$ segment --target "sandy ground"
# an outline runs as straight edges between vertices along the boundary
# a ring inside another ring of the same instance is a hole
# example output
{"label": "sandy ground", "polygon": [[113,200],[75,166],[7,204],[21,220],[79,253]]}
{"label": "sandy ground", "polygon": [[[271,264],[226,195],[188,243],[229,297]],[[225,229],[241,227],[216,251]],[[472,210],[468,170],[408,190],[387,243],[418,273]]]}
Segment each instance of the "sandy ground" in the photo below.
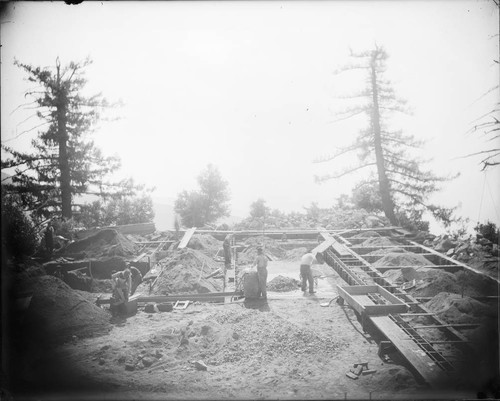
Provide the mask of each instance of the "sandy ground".
{"label": "sandy ground", "polygon": [[[26,384],[34,390],[24,395],[42,399],[44,395],[68,399],[344,399],[402,399],[455,397],[460,398],[476,396],[470,393],[438,392],[417,381],[402,361],[385,362],[378,355],[378,345],[374,338],[364,331],[351,307],[332,302],[327,308],[320,305],[336,296],[336,284],[345,284],[328,265],[315,266],[317,281],[317,294],[305,295],[299,290],[283,293],[269,292],[267,301],[259,300],[220,305],[216,304],[191,304],[187,309],[161,313],[148,314],[141,310],[135,316],[113,321],[114,327],[108,335],[83,339],[75,338],[51,351],[50,355],[34,361],[31,372],[26,372]],[[298,261],[269,262],[269,281],[279,274],[298,279]],[[345,375],[353,365],[365,361],[375,373],[352,380]],[[197,370],[193,361],[203,361],[208,370]]]}

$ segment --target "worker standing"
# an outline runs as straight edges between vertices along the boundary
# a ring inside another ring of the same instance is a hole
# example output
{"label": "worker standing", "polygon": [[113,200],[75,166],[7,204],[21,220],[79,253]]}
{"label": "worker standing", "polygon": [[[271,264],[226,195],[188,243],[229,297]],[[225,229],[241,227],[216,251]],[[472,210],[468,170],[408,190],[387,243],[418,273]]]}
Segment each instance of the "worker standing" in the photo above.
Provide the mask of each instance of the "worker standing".
{"label": "worker standing", "polygon": [[312,264],[318,264],[320,263],[312,253],[310,249],[306,254],[303,255],[301,259],[300,269],[301,283],[301,288],[304,293],[307,288],[307,283],[309,283],[309,294],[315,294],[314,287],[314,280],[312,272],[312,267],[311,269]]}
{"label": "worker standing", "polygon": [[267,278],[268,274],[267,267],[268,261],[267,257],[263,253],[262,247],[258,247],[257,250],[258,254],[253,264],[253,267],[257,267],[258,278],[259,284],[259,298],[260,296],[264,299],[267,299]]}
{"label": "worker standing", "polygon": [[225,264],[225,268],[226,270],[231,268],[231,245],[232,235],[228,234],[225,238],[223,242],[224,260]]}

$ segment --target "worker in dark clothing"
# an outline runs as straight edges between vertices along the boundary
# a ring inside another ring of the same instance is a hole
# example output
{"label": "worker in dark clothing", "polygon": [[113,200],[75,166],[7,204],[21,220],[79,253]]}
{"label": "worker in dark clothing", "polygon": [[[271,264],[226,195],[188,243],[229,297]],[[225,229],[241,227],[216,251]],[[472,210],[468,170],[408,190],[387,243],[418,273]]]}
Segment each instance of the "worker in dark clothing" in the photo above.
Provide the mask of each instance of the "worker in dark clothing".
{"label": "worker in dark clothing", "polygon": [[268,260],[266,256],[264,255],[262,247],[258,247],[257,250],[258,254],[252,266],[257,268],[258,277],[259,285],[259,297],[262,297],[263,299],[267,299],[267,279],[268,273],[267,268]]}
{"label": "worker in dark clothing", "polygon": [[231,247],[232,235],[228,234],[225,238],[223,242],[224,258],[225,264],[225,268],[226,270],[231,268]]}
{"label": "worker in dark clothing", "polygon": [[54,229],[51,222],[49,222],[45,230],[44,236],[45,238],[45,245],[47,252],[51,255],[52,255],[54,247]]}

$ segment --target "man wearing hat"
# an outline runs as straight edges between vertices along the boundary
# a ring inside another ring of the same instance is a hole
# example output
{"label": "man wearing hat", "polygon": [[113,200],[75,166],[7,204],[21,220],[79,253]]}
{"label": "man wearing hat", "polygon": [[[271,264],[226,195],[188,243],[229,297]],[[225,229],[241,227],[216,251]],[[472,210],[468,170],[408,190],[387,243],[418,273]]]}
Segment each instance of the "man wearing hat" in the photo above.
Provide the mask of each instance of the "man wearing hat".
{"label": "man wearing hat", "polygon": [[258,254],[253,264],[253,267],[257,267],[258,278],[259,282],[259,296],[262,296],[263,299],[267,299],[267,275],[268,277],[267,267],[268,259],[263,253],[262,247],[258,247],[257,250]]}

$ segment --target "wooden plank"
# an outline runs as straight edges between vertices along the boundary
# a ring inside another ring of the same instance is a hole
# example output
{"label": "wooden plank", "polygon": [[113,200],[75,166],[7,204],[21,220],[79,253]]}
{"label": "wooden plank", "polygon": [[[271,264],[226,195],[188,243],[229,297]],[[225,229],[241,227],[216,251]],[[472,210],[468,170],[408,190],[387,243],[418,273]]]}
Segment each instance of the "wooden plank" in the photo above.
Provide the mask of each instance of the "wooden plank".
{"label": "wooden plank", "polygon": [[185,248],[188,244],[192,236],[196,230],[196,227],[193,227],[186,231],[179,245],[178,244],[178,249],[182,249]]}
{"label": "wooden plank", "polygon": [[344,299],[344,301],[348,304],[359,313],[362,314],[364,311],[364,307],[357,302],[354,298],[341,287],[337,285],[337,292],[340,297]]}
{"label": "wooden plank", "polygon": [[379,291],[379,286],[375,285],[358,285],[354,286],[347,286],[342,288],[351,295],[364,295],[370,293],[378,293]]}
{"label": "wooden plank", "polygon": [[443,269],[456,270],[460,270],[464,269],[460,266],[456,265],[437,265],[434,264],[430,265],[417,265],[395,266],[374,266],[374,268],[381,272],[384,272],[390,270],[398,270],[404,268],[412,268],[417,269],[422,268]]}
{"label": "wooden plank", "polygon": [[317,253],[321,253],[327,250],[335,241],[336,240],[331,237],[330,237],[320,244],[314,248],[311,252],[315,257]]}
{"label": "wooden plank", "polygon": [[386,316],[390,314],[394,314],[407,312],[409,307],[404,304],[387,304],[385,305],[366,305],[364,308],[366,314],[370,316],[377,315],[382,315]]}
{"label": "wooden plank", "polygon": [[352,256],[352,255],[347,249],[344,245],[336,241],[332,244],[332,246],[337,253],[342,257],[345,257]]}
{"label": "wooden plank", "polygon": [[447,379],[446,375],[436,363],[413,341],[408,341],[409,337],[405,333],[396,323],[386,316],[371,316],[370,319],[373,323],[387,338],[398,350],[403,357],[410,363],[422,379],[432,386],[438,386],[443,384]]}
{"label": "wooden plank", "polygon": [[440,258],[444,259],[454,265],[460,266],[469,271],[479,274],[484,277],[491,279],[497,282],[497,284],[500,284],[500,279],[490,276],[489,276],[478,270],[455,260],[449,257],[444,254],[438,252],[433,249],[427,247],[419,244],[413,241],[408,241],[412,244],[416,246],[420,246],[423,249],[430,253],[440,257]]}
{"label": "wooden plank", "polygon": [[239,291],[235,292],[221,292],[213,293],[191,294],[178,295],[160,296],[142,296],[138,297],[138,302],[165,302],[177,300],[197,300],[209,298],[223,298],[227,296],[243,296],[243,292]]}
{"label": "wooden plank", "polygon": [[402,313],[399,315],[405,317],[422,316],[428,316],[435,315],[435,313],[429,313],[425,312],[427,313]]}
{"label": "wooden plank", "polygon": [[133,262],[138,262],[143,258],[147,256],[149,254],[146,252],[144,253],[143,253],[138,256],[134,259],[133,258]]}
{"label": "wooden plank", "polygon": [[379,294],[389,301],[393,304],[398,304],[405,303],[402,301],[397,297],[396,296],[380,286],[378,286],[379,288]]}
{"label": "wooden plank", "polygon": [[480,326],[480,324],[476,323],[471,323],[469,324],[454,324],[434,325],[429,325],[415,326],[411,327],[414,329],[418,329],[437,328],[458,327],[463,328],[476,328]]}

